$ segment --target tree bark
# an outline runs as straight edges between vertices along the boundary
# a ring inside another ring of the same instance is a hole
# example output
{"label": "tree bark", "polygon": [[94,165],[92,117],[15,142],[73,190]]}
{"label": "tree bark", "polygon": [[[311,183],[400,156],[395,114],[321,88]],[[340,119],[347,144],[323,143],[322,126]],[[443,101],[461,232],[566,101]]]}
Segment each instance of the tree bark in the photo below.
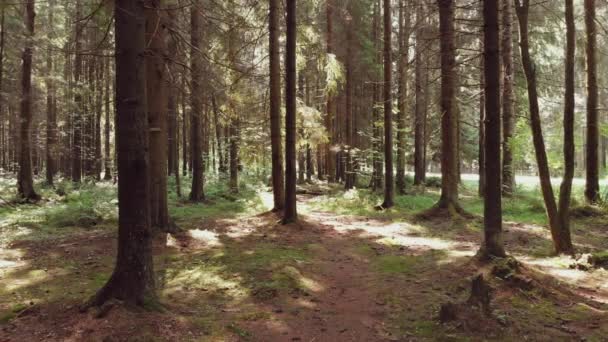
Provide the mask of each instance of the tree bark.
{"label": "tree bark", "polygon": [[485,84],[485,129],[486,135],[484,144],[485,152],[485,177],[486,181],[484,197],[484,239],[480,251],[481,258],[505,257],[502,235],[502,209],[500,163],[500,79],[500,60],[499,51],[498,0],[485,0],[483,4],[484,20],[484,62]]}
{"label": "tree bark", "polygon": [[544,200],[555,250],[556,253],[572,253],[572,245],[566,240],[564,231],[559,219],[558,210],[550,178],[550,175],[539,110],[535,68],[529,52],[528,22],[529,4],[529,0],[515,0],[516,4],[516,11],[519,23],[520,33],[520,47],[523,67],[527,82],[531,127],[532,129],[533,141],[538,167],[541,189]]}
{"label": "tree bark", "polygon": [[564,158],[564,176],[561,184],[559,196],[558,209],[560,225],[559,246],[565,246],[564,252],[573,252],[574,249],[571,241],[570,226],[570,207],[572,184],[574,173],[575,142],[574,133],[575,105],[575,61],[576,33],[573,0],[565,0],[565,13],[567,29],[566,34],[567,39],[565,69],[565,94],[563,124],[564,128],[564,144],[563,148]]}
{"label": "tree bark", "polygon": [[[373,142],[372,165],[373,169],[371,183],[371,187],[374,192],[383,188],[382,182],[383,178],[382,140],[382,133],[379,123],[381,119],[380,109],[379,108],[381,100],[380,91],[380,78],[379,71],[374,70],[372,75],[373,88],[372,101],[372,114]],[[380,0],[374,1],[373,27],[372,38],[374,45],[374,56],[375,64],[381,66],[381,54],[378,41],[380,40],[380,25],[381,7]]]}
{"label": "tree bark", "polygon": [[346,69],[345,110],[345,120],[344,124],[345,138],[345,189],[347,190],[351,189],[355,186],[354,181],[354,174],[352,150],[354,146],[353,143],[353,102],[352,98],[353,94],[353,72],[352,49],[351,47],[353,43],[352,38],[352,24],[353,18],[349,12],[346,25],[346,43],[347,47],[346,56]]}
{"label": "tree bark", "polygon": [[[334,119],[332,113],[334,107],[332,90],[330,89],[327,95],[327,99],[325,121],[325,125],[328,137],[328,141],[325,146],[326,168],[329,183],[335,181],[336,165],[336,154],[333,148],[335,143],[333,137],[334,133],[333,122]],[[333,24],[333,5],[331,0],[326,0],[326,20],[327,18],[326,42],[327,56],[333,54],[332,38]]]}
{"label": "tree bark", "polygon": [[392,106],[392,23],[391,0],[384,0],[384,147],[385,169],[385,183],[383,208],[391,208],[394,204],[394,187],[393,164],[393,151]]}
{"label": "tree bark", "polygon": [[33,183],[31,152],[31,138],[32,104],[31,83],[32,65],[34,42],[35,0],[29,0],[25,3],[26,13],[26,34],[25,46],[22,55],[21,101],[20,136],[19,162],[18,183],[18,195],[20,199],[27,201],[37,201],[41,198],[35,191]]}
{"label": "tree bark", "polygon": [[202,127],[201,122],[201,118],[203,114],[202,101],[202,89],[201,85],[202,69],[200,54],[201,44],[201,15],[199,6],[200,2],[196,2],[191,9],[191,54],[193,57],[191,59],[191,101],[190,126],[191,135],[190,139],[191,145],[190,149],[192,162],[192,186],[189,198],[190,201],[197,202],[204,200],[203,161],[202,156],[203,150],[201,133]]}
{"label": "tree bark", "polygon": [[426,87],[427,70],[423,70],[426,46],[425,41],[426,24],[423,11],[423,5],[418,4],[416,12],[417,27],[416,34],[415,57],[415,106],[414,129],[414,184],[419,185],[424,184],[426,180],[426,114],[427,100]]}
{"label": "tree bark", "polygon": [[[269,0],[269,71],[270,79],[269,83],[270,95],[270,126],[271,148],[272,177],[273,199],[274,206],[272,211],[280,211],[284,207],[285,201],[284,190],[283,154],[281,140],[281,98],[280,79],[281,75],[280,64],[280,53],[279,38],[280,34],[279,23],[279,16],[280,12],[279,0]],[[221,147],[217,149],[220,151],[220,161],[221,159]],[[218,137],[218,147],[219,145],[219,135]]]}
{"label": "tree bark", "polygon": [[585,197],[588,202],[593,204],[598,202],[600,198],[599,187],[599,153],[598,149],[599,141],[598,102],[597,68],[596,57],[597,36],[596,27],[596,9],[595,0],[584,0],[585,16],[585,24],[587,43],[586,47],[587,69],[587,126],[586,159],[586,176]]}
{"label": "tree bark", "polygon": [[512,32],[512,0],[503,0],[502,15],[502,20],[503,30],[501,47],[502,53],[502,59],[504,71],[503,76],[502,120],[503,126],[502,131],[503,135],[502,186],[502,194],[510,197],[513,193],[515,185],[515,175],[513,167],[513,155],[511,146],[514,127],[514,117],[513,113],[514,107],[514,93],[513,89],[514,83],[513,53]]}
{"label": "tree bark", "polygon": [[[46,135],[46,183],[52,186],[54,182],[54,176],[56,172],[56,133],[57,131],[56,116],[55,86],[53,81],[54,73],[54,68],[52,54],[51,43],[49,43],[47,47],[47,58],[46,62],[47,72],[47,78],[46,82],[47,90],[47,97],[46,101],[47,106],[46,111],[47,113]],[[48,13],[49,39],[52,39],[54,30],[53,26],[54,22],[53,12],[54,0],[49,0],[48,5]]]}
{"label": "tree bark", "polygon": [[480,58],[480,88],[479,111],[479,137],[478,144],[479,150],[478,152],[479,176],[478,192],[480,197],[485,196],[486,179],[485,160],[485,156],[486,156],[484,147],[486,134],[485,127],[485,119],[486,115],[485,110],[485,77],[484,72],[485,68],[484,59],[482,55]]}
{"label": "tree bark", "polygon": [[104,180],[108,181],[112,179],[112,157],[110,140],[111,132],[111,115],[114,111],[114,107],[111,102],[110,92],[111,74],[111,64],[110,60],[107,60],[104,66],[104,78],[105,88],[104,92],[105,111],[104,136],[104,164],[105,168],[104,175]]}
{"label": "tree bark", "polygon": [[408,95],[408,82],[407,78],[409,57],[410,13],[405,8],[410,1],[400,0],[399,5],[399,62],[398,66],[399,70],[399,110],[397,120],[397,162],[396,185],[397,190],[400,194],[404,194],[406,190],[405,173],[405,167],[406,161],[405,157],[406,147],[406,122],[408,103],[407,97]]}
{"label": "tree bark", "polygon": [[441,168],[442,178],[441,197],[436,207],[443,209],[447,209],[451,216],[455,212],[462,211],[458,202],[458,166],[457,153],[458,129],[455,99],[455,73],[454,69],[455,65],[454,26],[454,0],[438,0],[440,23],[441,80],[441,97],[440,101],[441,113]]}
{"label": "tree bark", "polygon": [[284,224],[294,223],[297,219],[296,194],[297,169],[296,171],[296,68],[296,11],[296,0],[286,0],[286,39],[285,62],[286,77],[285,86],[285,97],[286,113],[285,132],[286,130],[285,155],[286,169],[285,176],[285,203],[283,221]]}
{"label": "tree bark", "polygon": [[168,139],[167,124],[168,97],[167,80],[165,69],[166,48],[165,43],[165,24],[161,15],[163,0],[145,0],[146,38],[147,45],[145,63],[146,61],[146,77],[147,105],[149,125],[150,169],[150,202],[151,226],[164,232],[170,227],[169,220],[167,192],[167,143]]}
{"label": "tree bark", "polygon": [[109,280],[90,301],[88,305],[99,306],[113,298],[121,300],[128,304],[142,306],[154,298],[154,287],[153,264],[151,243],[149,165],[148,147],[149,139],[146,97],[146,70],[144,60],[146,45],[146,21],[144,13],[144,1],[132,1],[116,0],[115,5],[115,17],[116,51],[116,87],[117,117],[116,124],[118,160],[118,188],[119,212],[118,250],[115,268]]}
{"label": "tree bark", "polygon": [[76,9],[75,42],[75,49],[74,70],[73,74],[75,87],[74,96],[75,113],[70,114],[71,118],[72,134],[72,146],[71,177],[72,181],[77,183],[81,181],[82,173],[82,146],[83,104],[81,88],[82,60],[81,49],[82,51],[82,25],[79,19],[81,16],[81,0],[76,0]]}

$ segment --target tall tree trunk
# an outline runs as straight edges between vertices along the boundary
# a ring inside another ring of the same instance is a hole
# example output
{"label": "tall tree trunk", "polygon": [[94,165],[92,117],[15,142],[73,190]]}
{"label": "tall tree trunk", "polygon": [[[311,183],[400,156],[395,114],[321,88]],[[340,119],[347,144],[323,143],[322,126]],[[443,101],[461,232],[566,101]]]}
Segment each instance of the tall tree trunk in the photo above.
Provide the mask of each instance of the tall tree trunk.
{"label": "tall tree trunk", "polygon": [[485,74],[484,76],[485,65],[483,56],[480,56],[480,87],[479,110],[479,125],[478,156],[479,172],[478,170],[479,177],[478,192],[481,197],[485,196],[486,180],[485,158],[486,156],[484,147],[486,134],[485,127],[485,120],[486,116],[485,107]]}
{"label": "tall tree trunk", "polygon": [[32,108],[31,81],[34,38],[35,4],[35,0],[28,0],[25,5],[26,11],[26,40],[24,49],[22,55],[21,101],[20,136],[19,162],[18,185],[18,195],[22,200],[29,201],[36,201],[41,198],[35,191],[33,183],[31,149],[31,136]]}
{"label": "tall tree trunk", "polygon": [[181,96],[182,118],[182,172],[183,176],[187,176],[188,172],[188,155],[189,157],[188,148],[189,148],[188,143],[188,131],[187,126],[188,119],[186,101],[186,75],[182,76]]}
{"label": "tall tree trunk", "polygon": [[538,167],[540,183],[550,227],[556,253],[571,253],[572,247],[564,237],[558,214],[558,210],[551,182],[549,169],[542,129],[540,114],[539,110],[535,67],[530,55],[529,49],[528,26],[529,0],[515,0],[520,32],[520,47],[523,67],[527,82],[530,116],[534,146]]}
{"label": "tall tree trunk", "polygon": [[111,101],[110,89],[111,77],[111,61],[107,60],[104,67],[104,78],[105,88],[104,92],[105,112],[104,135],[104,164],[105,168],[104,173],[104,180],[108,181],[112,179],[112,157],[110,140],[111,138],[111,118],[115,108]]}
{"label": "tall tree trunk", "polygon": [[406,189],[405,174],[405,167],[406,161],[405,157],[406,147],[406,120],[408,104],[407,95],[408,97],[408,84],[407,79],[409,56],[410,15],[406,8],[410,1],[399,0],[399,58],[398,62],[399,76],[399,110],[397,120],[397,162],[396,185],[397,190],[400,194],[404,194]]}
{"label": "tall tree trunk", "polygon": [[82,143],[83,105],[82,94],[81,90],[82,58],[81,52],[82,48],[82,26],[80,18],[81,18],[81,0],[76,0],[76,9],[75,42],[75,49],[74,70],[73,74],[75,87],[74,96],[75,113],[71,113],[72,139],[72,145],[71,178],[73,182],[80,182],[82,175]]}
{"label": "tall tree trunk", "polygon": [[509,197],[513,194],[515,183],[515,175],[513,167],[513,155],[511,146],[514,127],[514,117],[513,113],[514,107],[514,94],[513,90],[514,82],[513,53],[512,30],[512,0],[503,0],[502,15],[502,24],[503,26],[501,47],[503,67],[504,68],[502,110],[503,136],[502,187],[502,194]]}
{"label": "tall tree trunk", "polygon": [[416,12],[417,27],[416,34],[415,57],[415,105],[414,128],[414,184],[419,185],[424,184],[426,180],[426,105],[427,101],[426,86],[426,74],[429,70],[423,70],[425,64],[424,60],[425,56],[426,43],[426,28],[425,15],[423,10],[424,6],[422,4],[418,4]]}
{"label": "tall tree trunk", "polygon": [[566,34],[567,39],[565,69],[565,93],[563,123],[564,129],[564,144],[563,148],[564,158],[564,175],[560,189],[558,207],[560,226],[560,245],[566,248],[561,252],[573,252],[574,250],[571,239],[570,228],[570,206],[572,186],[572,182],[574,175],[574,161],[575,153],[574,130],[575,108],[575,63],[576,33],[573,0],[565,0],[565,13],[567,29]]}
{"label": "tall tree trunk", "polygon": [[391,0],[384,0],[384,147],[385,169],[385,183],[383,208],[391,208],[394,204],[394,188],[393,165],[393,151],[392,106],[392,23]]}
{"label": "tall tree trunk", "polygon": [[1,161],[0,165],[4,170],[8,170],[8,142],[6,138],[5,115],[8,111],[5,111],[5,100],[3,96],[2,96],[4,88],[3,89],[4,81],[4,65],[5,43],[5,13],[6,7],[2,6],[0,9],[1,13],[0,24],[0,113],[1,135],[1,143],[2,147],[1,154]]}
{"label": "tall tree trunk", "polygon": [[202,69],[202,60],[199,55],[201,47],[201,15],[198,1],[191,7],[191,55],[194,56],[191,60],[191,113],[190,118],[191,128],[191,139],[192,177],[192,186],[189,198],[192,201],[196,202],[204,200],[203,162],[202,155],[203,150],[201,133],[202,127],[201,122],[201,118],[203,114],[202,101],[202,89],[201,85]]}
{"label": "tall tree trunk", "polygon": [[285,97],[286,115],[285,130],[286,134],[285,147],[285,160],[286,164],[285,181],[285,203],[283,221],[284,225],[297,221],[296,194],[296,131],[296,32],[297,27],[296,20],[296,0],[286,0],[286,38],[285,61],[286,80],[285,81]]}
{"label": "tall tree trunk", "polygon": [[[56,111],[55,107],[56,103],[55,98],[55,88],[53,80],[54,74],[54,68],[52,54],[52,48],[51,43],[48,43],[47,50],[46,64],[47,70],[47,78],[46,82],[47,90],[47,103],[46,146],[46,181],[48,185],[53,185],[54,181],[54,177],[56,170],[56,133],[57,129],[56,120]],[[49,0],[48,5],[48,13],[49,39],[52,39],[54,30],[53,26],[54,24],[53,12],[54,0]]]}
{"label": "tall tree trunk", "polygon": [[115,5],[115,17],[116,52],[116,86],[117,118],[116,122],[118,165],[118,184],[119,214],[118,249],[115,268],[109,280],[104,286],[90,301],[89,305],[98,306],[109,300],[116,298],[130,304],[142,306],[154,298],[154,282],[151,240],[149,176],[149,161],[148,150],[149,140],[146,95],[146,70],[144,60],[146,45],[146,23],[143,1],[132,1],[116,0]]}
{"label": "tall tree trunk", "polygon": [[[372,156],[372,167],[373,167],[371,183],[371,187],[374,191],[382,189],[382,173],[383,161],[381,157],[382,155],[382,132],[379,124],[380,120],[380,113],[379,106],[381,101],[380,96],[380,84],[379,73],[374,70],[372,75],[372,118],[373,140],[372,147],[373,151]],[[374,3],[374,8],[372,34],[372,39],[374,46],[374,63],[380,66],[381,62],[379,43],[380,37],[380,9],[381,7],[380,0],[376,0]]]}
{"label": "tall tree trunk", "polygon": [[454,34],[454,0],[437,0],[439,7],[440,29],[441,73],[441,95],[440,99],[441,105],[441,168],[442,178],[441,197],[436,208],[447,209],[451,216],[456,212],[462,211],[458,202],[458,166],[457,153],[458,129],[455,96],[455,57]]}
{"label": "tall tree trunk", "polygon": [[600,200],[599,187],[599,155],[598,151],[599,139],[598,104],[598,87],[597,82],[596,43],[596,9],[595,0],[584,0],[585,16],[585,23],[587,43],[586,47],[587,69],[587,131],[586,154],[586,177],[585,196],[587,201],[591,203],[596,203]]}
{"label": "tall tree trunk", "polygon": [[[332,113],[334,109],[333,94],[333,90],[329,88],[327,96],[327,99],[325,121],[325,125],[328,137],[328,141],[325,145],[326,169],[329,181],[331,182],[335,181],[336,163],[336,154],[333,149],[335,142],[333,138],[334,129],[332,121],[334,120]],[[332,36],[333,26],[333,5],[331,0],[326,0],[326,17],[327,21],[326,40],[326,47],[328,56],[333,54]]]}
{"label": "tall tree trunk", "polygon": [[270,81],[269,85],[270,91],[270,130],[271,144],[272,180],[274,211],[282,210],[285,202],[284,189],[283,154],[281,140],[281,98],[280,79],[281,75],[280,64],[280,53],[279,38],[280,34],[279,25],[279,16],[280,12],[279,0],[269,0],[269,67]]}
{"label": "tall tree trunk", "polygon": [[502,236],[502,209],[500,163],[500,80],[499,32],[498,19],[498,0],[485,0],[483,4],[484,30],[484,43],[485,102],[486,110],[485,127],[486,137],[484,145],[485,151],[485,176],[486,182],[484,198],[484,239],[480,251],[481,258],[506,257],[503,245]]}
{"label": "tall tree trunk", "polygon": [[346,43],[347,47],[346,58],[346,69],[345,110],[345,120],[344,124],[345,138],[345,189],[347,190],[351,189],[355,186],[354,181],[354,172],[352,151],[354,147],[353,142],[353,102],[352,98],[353,94],[353,72],[352,49],[351,47],[353,43],[352,38],[352,23],[353,19],[349,13],[346,25]]}
{"label": "tall tree trunk", "polygon": [[150,155],[150,202],[151,226],[166,232],[169,227],[169,219],[167,193],[167,143],[168,139],[167,126],[168,94],[165,67],[166,50],[165,41],[165,25],[161,16],[163,5],[163,0],[146,0],[145,4],[146,28],[146,39],[147,45],[145,62],[146,66],[146,77],[147,105],[150,135],[149,139]]}
{"label": "tall tree trunk", "polygon": [[[168,154],[167,158],[168,168],[167,175],[175,175],[176,181],[179,177],[179,154],[178,123],[178,92],[177,85],[178,77],[175,63],[173,61],[177,59],[178,55],[178,40],[171,36],[168,42],[167,52],[169,60],[166,63],[166,67],[169,71],[170,78],[168,81],[168,97],[167,101],[168,113]],[[168,26],[174,28],[177,24],[176,12],[170,10],[167,14]]]}

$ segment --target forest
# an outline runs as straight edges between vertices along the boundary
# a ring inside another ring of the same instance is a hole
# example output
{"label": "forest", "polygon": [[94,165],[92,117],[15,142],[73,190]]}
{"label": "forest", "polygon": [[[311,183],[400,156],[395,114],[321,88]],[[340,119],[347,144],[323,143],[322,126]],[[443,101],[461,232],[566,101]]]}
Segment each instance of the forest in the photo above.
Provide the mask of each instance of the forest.
{"label": "forest", "polygon": [[608,341],[608,76],[608,1],[595,0],[0,0],[0,342],[39,341],[560,341]]}

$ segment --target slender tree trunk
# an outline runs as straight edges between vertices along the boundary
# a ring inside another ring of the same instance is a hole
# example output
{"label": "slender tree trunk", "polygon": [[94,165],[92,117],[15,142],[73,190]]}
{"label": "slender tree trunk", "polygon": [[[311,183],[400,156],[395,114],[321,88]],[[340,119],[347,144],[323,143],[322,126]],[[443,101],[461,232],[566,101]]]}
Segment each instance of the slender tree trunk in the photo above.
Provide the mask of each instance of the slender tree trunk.
{"label": "slender tree trunk", "polygon": [[600,200],[599,187],[599,154],[598,150],[599,140],[598,109],[598,87],[597,82],[596,43],[596,9],[595,0],[584,0],[585,14],[585,23],[587,43],[586,47],[587,67],[587,125],[586,162],[586,179],[585,196],[587,201],[591,203],[596,203]]}
{"label": "slender tree trunk", "polygon": [[426,49],[425,38],[426,26],[423,9],[423,5],[418,4],[416,12],[417,27],[416,34],[415,59],[415,101],[414,134],[414,184],[419,185],[424,184],[426,179],[426,96],[425,92],[426,88],[425,81],[427,71],[423,70],[425,54],[423,49]]}
{"label": "slender tree trunk", "polygon": [[146,66],[146,77],[147,105],[149,125],[150,169],[150,202],[151,226],[166,232],[170,228],[169,219],[167,193],[167,143],[168,139],[167,126],[168,94],[165,67],[166,50],[165,41],[165,26],[160,12],[164,5],[162,0],[145,0],[146,38],[147,45],[145,62]]}
{"label": "slender tree trunk", "polygon": [[[372,190],[375,191],[382,189],[382,169],[383,165],[382,154],[382,132],[379,124],[380,120],[380,111],[379,106],[381,101],[380,96],[380,85],[379,72],[374,71],[372,74],[372,80],[373,84],[372,89],[372,115],[373,142],[372,165],[373,169],[371,183]],[[374,44],[374,56],[375,64],[381,65],[380,49],[378,41],[380,40],[380,9],[381,7],[380,0],[375,0],[374,5],[372,40]]]}
{"label": "slender tree trunk", "polygon": [[503,135],[502,186],[502,194],[510,197],[513,193],[515,185],[515,174],[513,168],[513,155],[511,146],[514,127],[514,117],[513,113],[514,107],[514,93],[513,89],[514,83],[513,51],[512,32],[512,0],[503,0],[502,13],[502,22],[503,28],[501,48],[503,66],[504,70],[503,75],[503,80],[502,119],[503,127],[502,131]]}
{"label": "slender tree trunk", "polygon": [[[333,138],[334,131],[332,110],[334,109],[333,96],[333,90],[330,89],[327,95],[327,99],[325,120],[325,124],[329,140],[325,147],[326,164],[328,179],[331,183],[335,181],[336,163],[336,154],[333,149],[335,142]],[[327,54],[329,55],[333,54],[332,38],[333,24],[333,5],[331,0],[326,0],[326,15],[327,23],[326,42]]]}
{"label": "slender tree trunk", "polygon": [[187,126],[188,118],[186,104],[186,77],[182,75],[182,83],[181,90],[182,88],[181,96],[182,118],[182,172],[183,176],[187,176],[188,172],[188,141]]}
{"label": "slender tree trunk", "polygon": [[5,170],[8,170],[8,154],[9,150],[5,130],[6,132],[5,121],[6,123],[5,114],[9,111],[5,111],[5,100],[3,96],[4,75],[5,35],[5,11],[6,7],[2,6],[0,9],[1,13],[0,24],[0,113],[1,135],[1,143],[2,147],[1,154],[1,162],[0,166]]}
{"label": "slender tree trunk", "polygon": [[110,140],[111,134],[111,119],[114,107],[111,103],[110,91],[111,75],[111,64],[110,60],[107,60],[104,67],[104,77],[105,89],[104,93],[105,97],[104,101],[105,103],[105,112],[104,135],[104,163],[105,167],[104,176],[104,180],[108,181],[112,179],[112,157]]}
{"label": "slender tree trunk", "polygon": [[[46,148],[46,181],[48,185],[53,185],[54,181],[54,176],[56,172],[56,133],[57,129],[56,120],[56,111],[55,107],[56,103],[55,98],[55,88],[53,80],[54,74],[54,68],[51,50],[51,44],[49,43],[47,47],[47,58],[46,62],[47,72],[47,78],[46,82],[47,90],[47,101]],[[53,12],[54,0],[49,0],[48,7],[49,5],[48,12],[49,38],[52,39],[54,30],[53,26],[54,24]]]}
{"label": "slender tree trunk", "polygon": [[478,192],[481,197],[485,196],[486,180],[485,157],[486,159],[485,148],[485,136],[486,138],[485,123],[486,116],[485,107],[485,74],[484,76],[485,65],[483,55],[480,58],[480,88],[479,111],[479,139],[478,143],[479,149],[478,156],[479,172],[479,177]]}
{"label": "slender tree trunk", "polygon": [[393,165],[393,149],[392,108],[392,23],[391,0],[384,0],[384,147],[385,169],[385,183],[383,208],[391,208],[394,204],[394,188]]}
{"label": "slender tree trunk", "polygon": [[[72,148],[71,177],[73,182],[80,182],[82,175],[82,131],[83,105],[81,88],[82,58],[81,52],[82,48],[82,28],[81,21],[77,19],[75,29],[75,47],[74,49],[76,53],[74,61],[74,70],[73,75],[76,88],[74,92],[74,97],[75,113],[71,113],[72,120]],[[76,0],[76,18],[82,18],[81,17],[81,0]]]}
{"label": "slender tree trunk", "polygon": [[285,129],[286,133],[285,152],[286,171],[285,174],[285,202],[283,223],[288,224],[297,221],[296,194],[296,135],[296,35],[296,0],[286,0],[286,38],[285,61],[286,80],[285,81],[285,94],[286,116]]}
{"label": "slender tree trunk", "polygon": [[18,196],[25,201],[37,201],[41,198],[35,191],[33,183],[31,149],[31,134],[30,136],[32,117],[32,104],[31,85],[32,63],[34,43],[35,0],[28,0],[25,5],[26,11],[26,41],[22,56],[22,70],[21,87],[22,91],[21,100],[20,137],[18,187]]}
{"label": "slender tree trunk", "polygon": [[353,72],[352,49],[351,47],[353,43],[352,38],[352,22],[353,20],[348,13],[349,18],[347,19],[346,36],[347,34],[346,41],[347,48],[346,57],[346,73],[345,106],[346,104],[345,113],[345,149],[345,189],[348,190],[354,188],[354,174],[352,150],[354,146],[353,141],[353,102],[352,98],[353,94]]}
{"label": "slender tree trunk", "polygon": [[407,76],[409,55],[410,15],[406,8],[410,1],[399,0],[399,58],[398,62],[399,76],[399,110],[397,120],[397,162],[396,185],[397,190],[400,194],[404,194],[406,189],[405,174],[405,167],[406,161],[405,157],[406,147],[406,120],[408,104],[407,98],[408,94]]}
{"label": "slender tree trunk", "polygon": [[283,155],[281,140],[281,98],[280,79],[281,75],[280,64],[280,53],[279,38],[280,34],[279,25],[279,17],[280,11],[279,0],[269,0],[269,64],[270,82],[269,86],[270,90],[270,125],[272,172],[272,182],[274,206],[272,210],[277,211],[282,210],[285,202],[284,190]]}
{"label": "slender tree trunk", "polygon": [[118,251],[114,272],[106,284],[90,301],[89,305],[98,306],[113,298],[121,300],[133,305],[143,306],[155,297],[151,240],[148,143],[149,139],[146,97],[146,70],[143,58],[146,47],[144,4],[142,1],[130,1],[116,0],[115,10],[116,54],[116,89],[117,111],[116,129],[117,133],[118,169],[119,228],[118,235]]}
{"label": "slender tree trunk", "polygon": [[484,239],[480,251],[481,258],[506,257],[503,245],[502,236],[502,209],[500,163],[500,69],[498,16],[499,12],[498,0],[485,0],[483,4],[484,30],[484,60],[486,112],[485,124],[486,138],[484,143],[485,153],[485,176],[486,182],[484,198]]}
{"label": "slender tree trunk", "polygon": [[558,209],[560,225],[559,243],[555,245],[563,246],[560,252],[573,253],[574,249],[571,239],[570,226],[570,203],[571,199],[572,183],[574,175],[574,161],[575,153],[574,130],[575,108],[575,63],[576,33],[573,0],[565,0],[565,7],[566,11],[565,15],[567,28],[566,33],[567,43],[566,50],[565,73],[565,94],[563,124],[564,128],[564,144],[563,148],[564,156],[564,176],[561,184],[559,196]]}
{"label": "slender tree trunk", "polygon": [[548,162],[542,130],[540,114],[539,110],[535,68],[529,52],[528,27],[529,0],[516,0],[516,12],[518,17],[520,32],[520,46],[523,66],[528,86],[528,94],[533,141],[539,172],[540,183],[555,249],[556,253],[570,253],[573,247],[565,240],[558,214],[558,210],[553,190],[551,183]]}
{"label": "slender tree trunk", "polygon": [[191,139],[192,177],[192,186],[189,198],[191,201],[198,202],[204,200],[203,182],[203,165],[202,154],[203,150],[201,132],[201,118],[203,114],[202,101],[202,89],[201,85],[202,69],[202,61],[199,57],[201,47],[201,18],[199,2],[191,7],[191,46],[192,48],[191,55],[194,56],[191,60],[191,107],[192,111],[190,116],[191,122]]}
{"label": "slender tree trunk", "polygon": [[441,197],[436,208],[447,209],[451,216],[456,212],[462,211],[458,202],[458,169],[457,150],[458,132],[457,117],[455,99],[455,57],[454,34],[454,0],[437,0],[439,7],[440,29],[441,73],[441,95],[440,99],[441,105],[441,166],[442,180]]}

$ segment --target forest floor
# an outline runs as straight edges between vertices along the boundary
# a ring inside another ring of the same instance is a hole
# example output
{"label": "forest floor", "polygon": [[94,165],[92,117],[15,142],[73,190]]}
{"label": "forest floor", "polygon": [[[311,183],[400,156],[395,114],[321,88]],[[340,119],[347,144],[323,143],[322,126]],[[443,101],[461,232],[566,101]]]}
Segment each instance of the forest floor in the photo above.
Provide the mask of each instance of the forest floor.
{"label": "forest floor", "polygon": [[[608,271],[571,258],[551,256],[550,234],[542,223],[544,213],[536,200],[526,196],[505,201],[505,243],[507,249],[522,265],[508,270],[507,275],[496,271],[496,264],[480,264],[474,257],[481,238],[481,218],[419,220],[415,214],[431,205],[438,195],[432,190],[397,198],[397,207],[386,212],[372,210],[379,197],[365,190],[345,192],[322,184],[303,186],[299,200],[300,222],[285,226],[279,223],[281,217],[267,211],[271,196],[263,186],[249,187],[238,196],[225,196],[222,191],[211,188],[208,203],[194,205],[171,198],[171,213],[184,232],[157,238],[155,242],[155,264],[160,305],[153,304],[136,312],[114,303],[101,309],[80,313],[79,306],[105,283],[112,271],[116,246],[115,190],[109,184],[83,189],[66,189],[67,194],[50,195],[43,204],[15,207],[5,204],[0,211],[0,341],[331,341],[522,340],[538,341],[567,340],[605,341],[608,334]],[[573,236],[579,252],[588,253],[608,250],[608,215],[599,211],[574,220]],[[486,314],[466,304],[471,292],[471,279],[482,272],[492,288],[491,313]],[[441,305],[454,302],[463,308],[452,321],[442,323],[438,318]],[[479,203],[464,192],[465,209],[478,214]]]}

